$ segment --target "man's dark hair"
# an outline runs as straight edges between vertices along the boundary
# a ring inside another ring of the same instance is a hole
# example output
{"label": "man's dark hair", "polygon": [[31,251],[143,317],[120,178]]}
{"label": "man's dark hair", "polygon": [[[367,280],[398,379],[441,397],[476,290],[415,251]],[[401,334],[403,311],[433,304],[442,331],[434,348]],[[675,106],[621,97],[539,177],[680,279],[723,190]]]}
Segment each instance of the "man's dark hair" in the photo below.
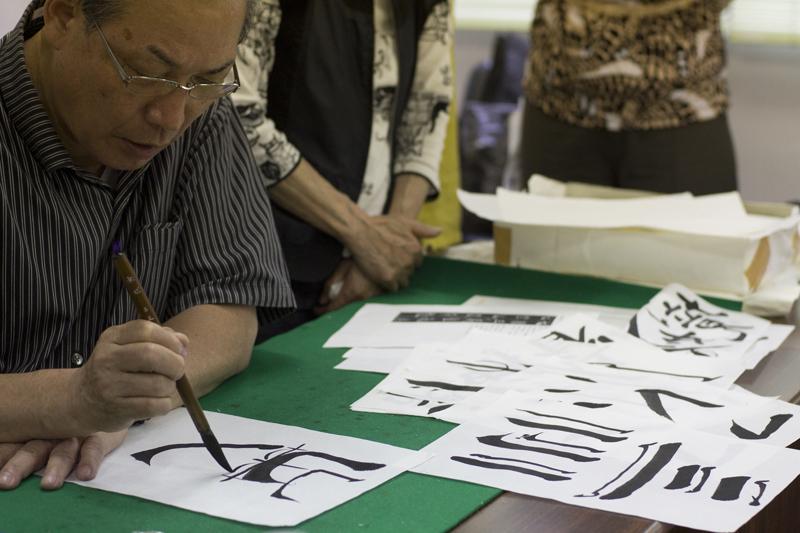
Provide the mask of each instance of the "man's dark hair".
{"label": "man's dark hair", "polygon": [[[120,15],[124,10],[126,0],[81,0],[81,9],[88,22],[93,22],[99,25]],[[251,26],[256,0],[246,0],[247,4],[244,24],[240,36],[240,42],[245,38]]]}

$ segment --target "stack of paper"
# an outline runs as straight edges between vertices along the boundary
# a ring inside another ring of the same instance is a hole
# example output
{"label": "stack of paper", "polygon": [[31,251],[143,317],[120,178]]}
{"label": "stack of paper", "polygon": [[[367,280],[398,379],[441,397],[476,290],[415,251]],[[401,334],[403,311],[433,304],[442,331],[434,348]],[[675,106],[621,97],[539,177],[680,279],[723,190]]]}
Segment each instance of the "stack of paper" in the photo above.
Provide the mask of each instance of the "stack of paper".
{"label": "stack of paper", "polygon": [[678,282],[694,290],[743,300],[755,294],[758,309],[766,313],[787,314],[800,294],[796,264],[799,215],[796,209],[786,209],[786,216],[771,216],[749,213],[737,192],[694,197],[689,193],[628,198],[553,197],[498,189],[495,195],[459,191],[458,196],[463,206],[472,213],[495,222],[495,259],[498,263],[550,271],[588,275],[658,286]]}
{"label": "stack of paper", "polygon": [[[800,452],[783,448],[800,438],[800,407],[778,400],[760,397],[732,384],[737,378],[783,342],[793,328],[714,306],[680,285],[670,285],[638,311],[611,311],[595,308],[596,314],[575,313],[581,307],[556,307],[539,301],[528,307],[542,313],[535,328],[503,331],[503,326],[483,327],[480,320],[467,324],[442,323],[440,337],[430,321],[396,320],[398,316],[422,316],[428,312],[443,312],[452,317],[471,315],[483,304],[492,305],[492,316],[523,315],[524,303],[503,307],[503,300],[475,297],[461,316],[456,305],[434,310],[402,306],[377,308],[368,334],[358,335],[358,325],[368,322],[369,307],[332,338],[359,344],[364,364],[385,332],[396,357],[407,354],[402,361],[394,360],[389,375],[351,407],[355,410],[437,418],[462,425],[424,449],[433,458],[416,468],[416,472],[468,481],[583,506],[642,516],[683,526],[718,531],[733,531],[746,522],[800,473]],[[628,326],[624,329],[602,322],[603,316]],[[552,320],[541,319],[552,311]]]}

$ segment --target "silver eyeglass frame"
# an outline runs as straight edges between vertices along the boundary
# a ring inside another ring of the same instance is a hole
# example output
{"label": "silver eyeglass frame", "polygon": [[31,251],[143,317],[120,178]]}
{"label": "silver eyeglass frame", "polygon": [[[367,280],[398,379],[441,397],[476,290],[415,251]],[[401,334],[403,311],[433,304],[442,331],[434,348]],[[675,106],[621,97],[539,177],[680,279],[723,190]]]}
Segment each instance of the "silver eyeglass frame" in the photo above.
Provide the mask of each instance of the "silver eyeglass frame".
{"label": "silver eyeglass frame", "polygon": [[[146,76],[132,75],[128,74],[116,56],[101,28],[96,22],[91,22],[98,32],[121,80],[126,88],[133,94],[146,95],[142,93],[138,93],[134,90],[130,88],[131,83],[140,80],[148,82],[155,82],[164,86],[164,92],[153,93],[149,96],[165,96],[176,89],[180,89],[186,92],[190,98],[200,101],[209,101],[224,97],[236,91],[240,86],[238,70],[234,61],[233,66],[234,80],[230,83],[193,83],[183,84],[176,81],[164,78]],[[199,88],[218,88],[222,93],[206,97],[198,97],[195,90]]]}

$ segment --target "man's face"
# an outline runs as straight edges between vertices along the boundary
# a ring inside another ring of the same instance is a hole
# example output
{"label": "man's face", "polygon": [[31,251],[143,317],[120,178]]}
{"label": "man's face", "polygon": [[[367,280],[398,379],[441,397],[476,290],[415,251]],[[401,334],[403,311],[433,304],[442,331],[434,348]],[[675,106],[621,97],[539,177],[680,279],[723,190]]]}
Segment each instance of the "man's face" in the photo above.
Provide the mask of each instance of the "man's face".
{"label": "man's face", "polygon": [[[125,171],[140,168],[180,135],[213,101],[192,99],[184,90],[176,89],[163,96],[153,97],[134,94],[126,89],[98,32],[90,22],[88,31],[83,13],[67,22],[63,40],[54,52],[51,79],[46,80],[49,106],[60,135],[78,167],[96,171],[105,166]],[[246,8],[245,0],[128,0],[121,15],[100,25],[113,52],[128,74],[164,78],[183,83],[220,83],[229,79]]]}

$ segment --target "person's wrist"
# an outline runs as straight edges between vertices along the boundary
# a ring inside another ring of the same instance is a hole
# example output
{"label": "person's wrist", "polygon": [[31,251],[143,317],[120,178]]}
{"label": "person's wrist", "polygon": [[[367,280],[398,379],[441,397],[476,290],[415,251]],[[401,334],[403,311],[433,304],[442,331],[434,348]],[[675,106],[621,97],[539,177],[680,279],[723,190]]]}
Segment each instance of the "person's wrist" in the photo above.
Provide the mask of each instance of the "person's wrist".
{"label": "person's wrist", "polygon": [[358,251],[369,239],[368,233],[371,229],[368,215],[356,205],[354,203],[349,210],[350,220],[342,230],[338,240],[356,256]]}

